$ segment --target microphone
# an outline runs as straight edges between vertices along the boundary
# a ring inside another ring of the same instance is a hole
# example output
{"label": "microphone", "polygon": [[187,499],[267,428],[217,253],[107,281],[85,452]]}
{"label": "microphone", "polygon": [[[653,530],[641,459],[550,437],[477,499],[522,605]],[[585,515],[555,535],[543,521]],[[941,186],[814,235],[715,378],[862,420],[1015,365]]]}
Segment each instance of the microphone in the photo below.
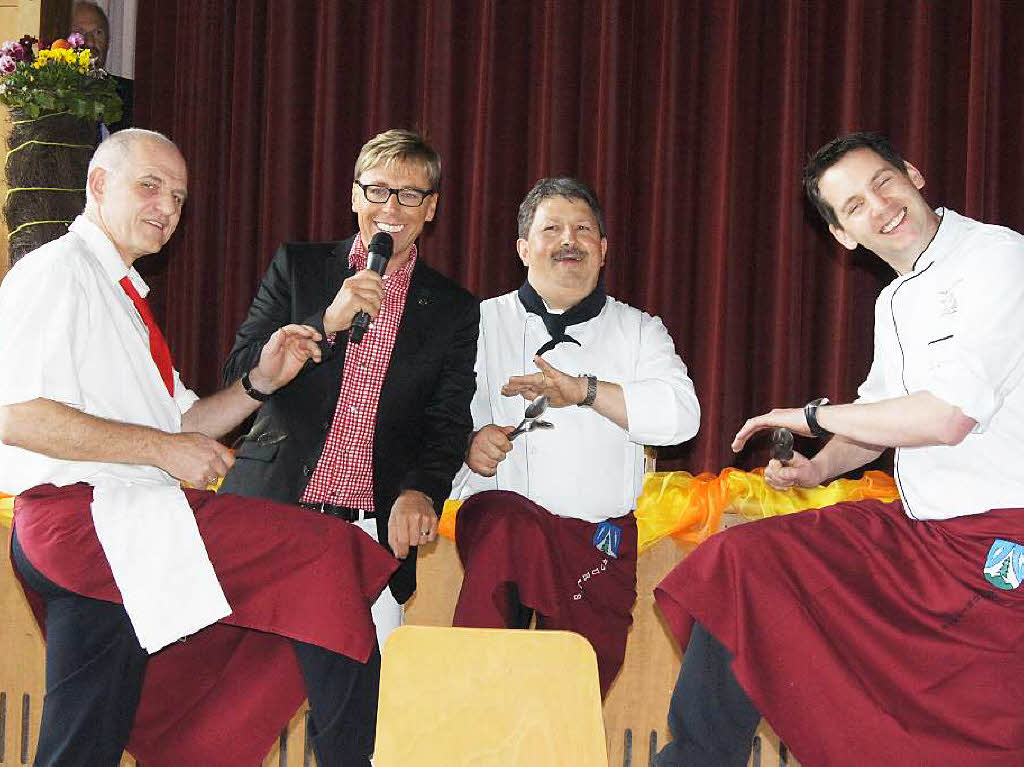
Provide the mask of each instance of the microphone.
{"label": "microphone", "polygon": [[[393,238],[389,233],[379,232],[372,237],[367,250],[368,252],[367,268],[374,271],[379,275],[383,275],[393,251]],[[359,311],[354,318],[350,330],[349,343],[360,344],[368,327],[370,322],[370,317],[365,311]]]}

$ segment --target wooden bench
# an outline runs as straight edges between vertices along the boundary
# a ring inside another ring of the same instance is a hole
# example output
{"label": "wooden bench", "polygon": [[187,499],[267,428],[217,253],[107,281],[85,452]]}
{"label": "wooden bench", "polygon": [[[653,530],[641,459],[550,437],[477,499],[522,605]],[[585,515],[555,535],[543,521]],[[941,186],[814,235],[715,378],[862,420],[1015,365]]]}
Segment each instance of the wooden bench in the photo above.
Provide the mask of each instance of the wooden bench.
{"label": "wooden bench", "polygon": [[[680,651],[654,607],[652,587],[687,553],[671,540],[662,540],[640,558],[638,568],[638,596],[623,668],[603,704],[610,767],[648,767],[650,754],[662,746],[667,738],[666,717],[669,699],[680,665]],[[6,552],[0,567],[0,732],[0,766],[32,764],[44,687],[44,645],[23,595],[14,576]],[[462,577],[461,567],[452,541],[442,538],[422,549],[419,561],[419,591],[407,606],[406,623],[424,625],[450,625]],[[294,717],[262,764],[266,767],[305,767],[316,764],[307,747],[305,733],[306,711],[305,705]],[[766,725],[761,724],[750,763],[751,767],[799,767]],[[126,754],[121,767],[136,767],[135,761]],[[8,529],[0,525],[0,534],[6,535]]]}

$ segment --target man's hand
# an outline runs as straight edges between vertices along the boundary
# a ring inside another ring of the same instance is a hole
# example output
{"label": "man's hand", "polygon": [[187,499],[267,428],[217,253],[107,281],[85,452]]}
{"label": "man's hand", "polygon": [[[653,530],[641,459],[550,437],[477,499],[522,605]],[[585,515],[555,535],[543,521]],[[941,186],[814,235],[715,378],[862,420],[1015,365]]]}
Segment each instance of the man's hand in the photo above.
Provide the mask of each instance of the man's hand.
{"label": "man's hand", "polygon": [[324,324],[326,332],[331,333],[345,330],[351,327],[355,314],[364,310],[373,320],[377,317],[384,294],[382,277],[373,270],[365,269],[345,280],[332,302],[325,311]]}
{"label": "man's hand", "polygon": [[788,409],[774,409],[767,413],[747,420],[735,436],[731,446],[734,452],[741,451],[751,436],[760,431],[776,427],[785,427],[797,434],[804,436],[812,436],[804,415],[803,408],[790,408]]}
{"label": "man's hand", "polygon": [[414,490],[405,490],[399,496],[392,507],[388,524],[388,543],[397,558],[404,559],[408,554],[411,547],[435,540],[437,531],[438,519],[431,499],[422,492]]}
{"label": "man's hand", "polygon": [[216,482],[219,477],[223,477],[234,463],[234,456],[230,450],[215,440],[203,434],[195,432],[173,433],[156,432],[160,435],[158,450],[161,459],[157,465],[172,476],[197,488],[204,488]]}
{"label": "man's hand", "polygon": [[547,395],[551,407],[562,407],[579,404],[585,399],[587,391],[587,382],[585,378],[570,376],[553,367],[538,355],[533,360],[541,371],[537,373],[510,377],[501,390],[504,396],[521,396],[531,401],[542,395]]}
{"label": "man's hand", "polygon": [[291,324],[282,327],[273,333],[261,351],[259,363],[250,374],[250,381],[257,390],[269,394],[292,380],[309,358],[318,363],[322,357],[318,342],[322,337],[316,329],[305,325]]}
{"label": "man's hand", "polygon": [[466,457],[466,462],[470,469],[481,476],[490,477],[495,475],[498,464],[506,458],[507,453],[511,451],[513,446],[507,435],[514,430],[515,426],[499,426],[492,423],[483,427],[473,435]]}
{"label": "man's hand", "polygon": [[783,463],[776,459],[770,460],[765,470],[765,480],[772,487],[778,490],[787,490],[795,486],[800,487],[815,487],[823,483],[826,478],[824,474],[816,464],[799,453],[794,451],[793,456],[789,461]]}

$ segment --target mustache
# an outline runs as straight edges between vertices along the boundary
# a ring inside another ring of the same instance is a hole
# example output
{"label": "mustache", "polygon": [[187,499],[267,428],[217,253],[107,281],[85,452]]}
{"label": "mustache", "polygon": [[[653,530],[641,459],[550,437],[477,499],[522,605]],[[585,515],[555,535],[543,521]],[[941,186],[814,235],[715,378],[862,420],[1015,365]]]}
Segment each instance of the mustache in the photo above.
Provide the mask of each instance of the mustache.
{"label": "mustache", "polygon": [[554,250],[552,255],[557,258],[572,257],[576,258],[584,256],[588,253],[586,250],[574,244],[565,244]]}

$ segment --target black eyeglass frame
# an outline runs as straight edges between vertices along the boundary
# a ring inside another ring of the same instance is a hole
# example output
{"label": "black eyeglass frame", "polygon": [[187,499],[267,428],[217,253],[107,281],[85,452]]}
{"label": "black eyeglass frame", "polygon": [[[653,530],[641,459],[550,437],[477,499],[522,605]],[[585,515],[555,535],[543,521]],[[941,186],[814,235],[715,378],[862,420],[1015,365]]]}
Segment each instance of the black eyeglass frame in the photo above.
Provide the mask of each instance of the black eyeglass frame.
{"label": "black eyeglass frame", "polygon": [[[391,196],[395,196],[401,206],[415,208],[421,207],[427,197],[436,194],[437,189],[424,190],[412,187],[398,188],[393,188],[378,184],[364,184],[358,181],[353,182],[361,189],[365,199],[372,204],[386,204],[390,200]],[[368,188],[386,189],[389,195],[382,201],[372,201],[367,193]],[[403,192],[415,192],[422,195],[419,202],[414,205],[403,202],[400,195]]]}

